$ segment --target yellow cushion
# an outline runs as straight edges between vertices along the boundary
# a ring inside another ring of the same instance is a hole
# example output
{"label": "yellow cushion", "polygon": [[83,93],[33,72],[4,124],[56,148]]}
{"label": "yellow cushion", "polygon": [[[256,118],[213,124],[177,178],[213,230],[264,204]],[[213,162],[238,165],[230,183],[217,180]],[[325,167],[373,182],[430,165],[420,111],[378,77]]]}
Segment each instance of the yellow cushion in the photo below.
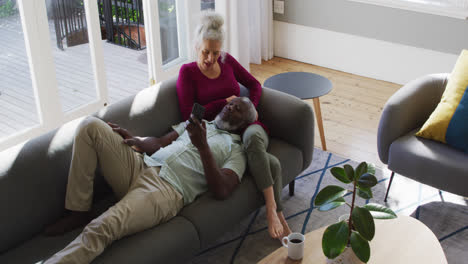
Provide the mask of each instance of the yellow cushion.
{"label": "yellow cushion", "polygon": [[[465,93],[467,93],[468,79],[468,50],[463,50],[460,55],[452,72],[441,100],[437,107],[423,126],[416,134],[416,136],[439,141],[447,144],[447,130],[457,129],[461,124],[452,124],[455,122],[460,123],[460,116],[463,114],[461,118],[465,119],[466,114],[460,111],[465,103],[460,103]],[[454,118],[456,111],[458,117]],[[466,101],[466,98],[462,101]]]}

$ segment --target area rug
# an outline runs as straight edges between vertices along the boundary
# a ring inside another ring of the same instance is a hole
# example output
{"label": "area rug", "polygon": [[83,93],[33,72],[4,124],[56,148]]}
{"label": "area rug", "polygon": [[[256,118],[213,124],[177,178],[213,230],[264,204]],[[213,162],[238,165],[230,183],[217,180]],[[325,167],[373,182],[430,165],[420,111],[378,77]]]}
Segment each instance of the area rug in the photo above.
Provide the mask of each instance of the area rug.
{"label": "area rug", "polygon": [[[399,175],[395,175],[386,205],[391,208],[399,215],[410,215],[418,219],[429,227],[439,240],[450,264],[465,264],[468,259],[468,203],[468,199],[445,192],[440,192],[435,189]],[[311,166],[296,178],[295,195],[291,197],[288,193],[288,188],[284,188],[282,195],[284,213],[293,232],[306,233],[335,222],[338,217],[348,212],[349,208],[345,206],[326,212],[319,212],[313,205],[313,201],[319,190],[330,184],[342,185],[329,172],[330,168],[349,164],[355,167],[360,162],[341,157],[331,153],[315,149]],[[279,241],[269,238],[264,207],[254,212],[231,230],[192,260],[190,264],[251,263],[256,263],[281,246]],[[385,169],[377,168],[376,173],[379,182],[373,189],[374,198],[370,200],[357,199],[357,204],[363,205],[369,201],[385,205],[383,201],[391,172]],[[351,203],[349,195],[346,200]]]}

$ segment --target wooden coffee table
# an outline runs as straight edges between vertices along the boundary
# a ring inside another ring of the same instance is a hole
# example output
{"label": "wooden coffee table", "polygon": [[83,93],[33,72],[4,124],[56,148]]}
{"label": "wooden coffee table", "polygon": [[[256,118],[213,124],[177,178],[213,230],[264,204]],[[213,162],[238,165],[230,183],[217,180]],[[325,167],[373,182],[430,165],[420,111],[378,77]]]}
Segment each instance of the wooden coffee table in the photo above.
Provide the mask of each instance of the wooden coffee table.
{"label": "wooden coffee table", "polygon": [[[408,216],[399,216],[398,218],[390,220],[375,220],[376,232],[374,239],[370,242],[371,250],[371,257],[368,263],[383,264],[389,263],[390,264],[422,263],[427,264],[448,264],[442,248],[438,240],[429,228],[416,219]],[[269,264],[280,263],[303,263],[326,264],[326,258],[322,251],[321,242],[323,233],[327,227],[324,227],[308,233],[305,236],[304,256],[302,260],[294,261],[287,258],[287,250],[284,246],[278,249],[260,261],[259,263]]]}

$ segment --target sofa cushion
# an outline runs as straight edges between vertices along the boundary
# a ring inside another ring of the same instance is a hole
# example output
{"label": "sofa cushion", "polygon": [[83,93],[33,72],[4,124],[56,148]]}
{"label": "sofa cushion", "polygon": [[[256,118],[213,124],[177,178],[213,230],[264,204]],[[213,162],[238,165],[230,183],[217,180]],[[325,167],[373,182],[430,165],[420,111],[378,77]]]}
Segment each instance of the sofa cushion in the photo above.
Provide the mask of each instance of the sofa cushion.
{"label": "sofa cushion", "polygon": [[304,167],[303,162],[303,155],[301,150],[286,142],[275,138],[270,138],[270,142],[268,148],[268,152],[278,158],[281,164],[283,178],[283,186],[287,185],[290,182],[302,172]]}
{"label": "sofa cushion", "polygon": [[200,243],[196,228],[187,219],[177,216],[168,222],[150,229],[130,236],[115,242],[91,263],[140,263],[145,264],[164,263],[173,264],[186,263],[200,251]]}
{"label": "sofa cushion", "polygon": [[[175,217],[168,222],[159,226],[150,229],[127,237],[117,241],[112,244],[97,258],[91,263],[146,263],[150,264],[157,263],[185,263],[199,251],[199,242],[196,230],[191,223],[184,218],[180,217]],[[19,246],[8,251],[0,255],[0,263],[30,264],[35,263],[39,263],[65,247],[69,243],[83,230],[77,229],[62,236],[56,237],[47,237],[40,235],[34,237]],[[179,254],[179,252],[184,252],[184,254]]]}
{"label": "sofa cushion", "polygon": [[78,122],[74,122],[64,126],[61,130],[56,130],[0,153],[0,207],[2,211],[2,217],[0,217],[0,253],[1,253],[42,231],[45,226],[55,221],[63,214],[65,191],[71,156],[72,138],[69,133],[73,134]]}
{"label": "sofa cushion", "polygon": [[[459,195],[468,196],[468,167],[465,165],[468,164],[468,155],[458,150],[438,142],[414,136],[415,130],[396,140],[390,145],[388,167],[389,169],[405,176],[445,190]],[[428,177],[428,175],[433,175],[433,177]]]}
{"label": "sofa cushion", "polygon": [[[225,200],[216,200],[211,193],[207,192],[199,197],[191,204],[185,207],[179,214],[192,222],[197,229],[201,244],[201,248],[204,249],[211,243],[212,243],[231,227],[237,224],[264,203],[263,197],[257,189],[252,177],[247,173],[242,180],[242,182],[229,198]],[[269,146],[269,151],[279,159],[283,169],[282,173],[283,177],[283,186],[289,183],[292,179],[300,173],[302,169],[302,152],[297,148],[287,143],[277,139],[272,139]],[[289,180],[285,175],[294,175]]]}
{"label": "sofa cushion", "polygon": [[416,135],[424,138],[436,140],[440,142],[446,143],[453,147],[460,149],[468,153],[468,71],[468,50],[463,50],[457,61],[448,81],[446,89],[443,94],[440,102],[434,111],[421,129]]}

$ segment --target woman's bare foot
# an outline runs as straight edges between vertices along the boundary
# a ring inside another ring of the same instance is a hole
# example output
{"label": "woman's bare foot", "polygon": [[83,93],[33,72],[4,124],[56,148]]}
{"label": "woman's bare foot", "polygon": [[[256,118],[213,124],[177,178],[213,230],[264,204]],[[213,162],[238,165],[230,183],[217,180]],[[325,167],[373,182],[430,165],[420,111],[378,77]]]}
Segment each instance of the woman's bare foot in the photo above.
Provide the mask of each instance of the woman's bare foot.
{"label": "woman's bare foot", "polygon": [[281,236],[283,233],[283,226],[280,221],[276,212],[276,210],[272,209],[267,209],[267,213],[268,229],[269,233],[271,237],[276,239],[281,238]]}
{"label": "woman's bare foot", "polygon": [[92,218],[90,212],[85,212],[71,211],[69,214],[60,219],[55,223],[47,227],[43,233],[47,236],[58,236],[85,225],[89,223]]}
{"label": "woman's bare foot", "polygon": [[277,212],[277,216],[283,228],[283,232],[279,239],[283,239],[282,238],[287,236],[292,233],[291,229],[290,229],[288,224],[286,220],[282,211],[281,212]]}

